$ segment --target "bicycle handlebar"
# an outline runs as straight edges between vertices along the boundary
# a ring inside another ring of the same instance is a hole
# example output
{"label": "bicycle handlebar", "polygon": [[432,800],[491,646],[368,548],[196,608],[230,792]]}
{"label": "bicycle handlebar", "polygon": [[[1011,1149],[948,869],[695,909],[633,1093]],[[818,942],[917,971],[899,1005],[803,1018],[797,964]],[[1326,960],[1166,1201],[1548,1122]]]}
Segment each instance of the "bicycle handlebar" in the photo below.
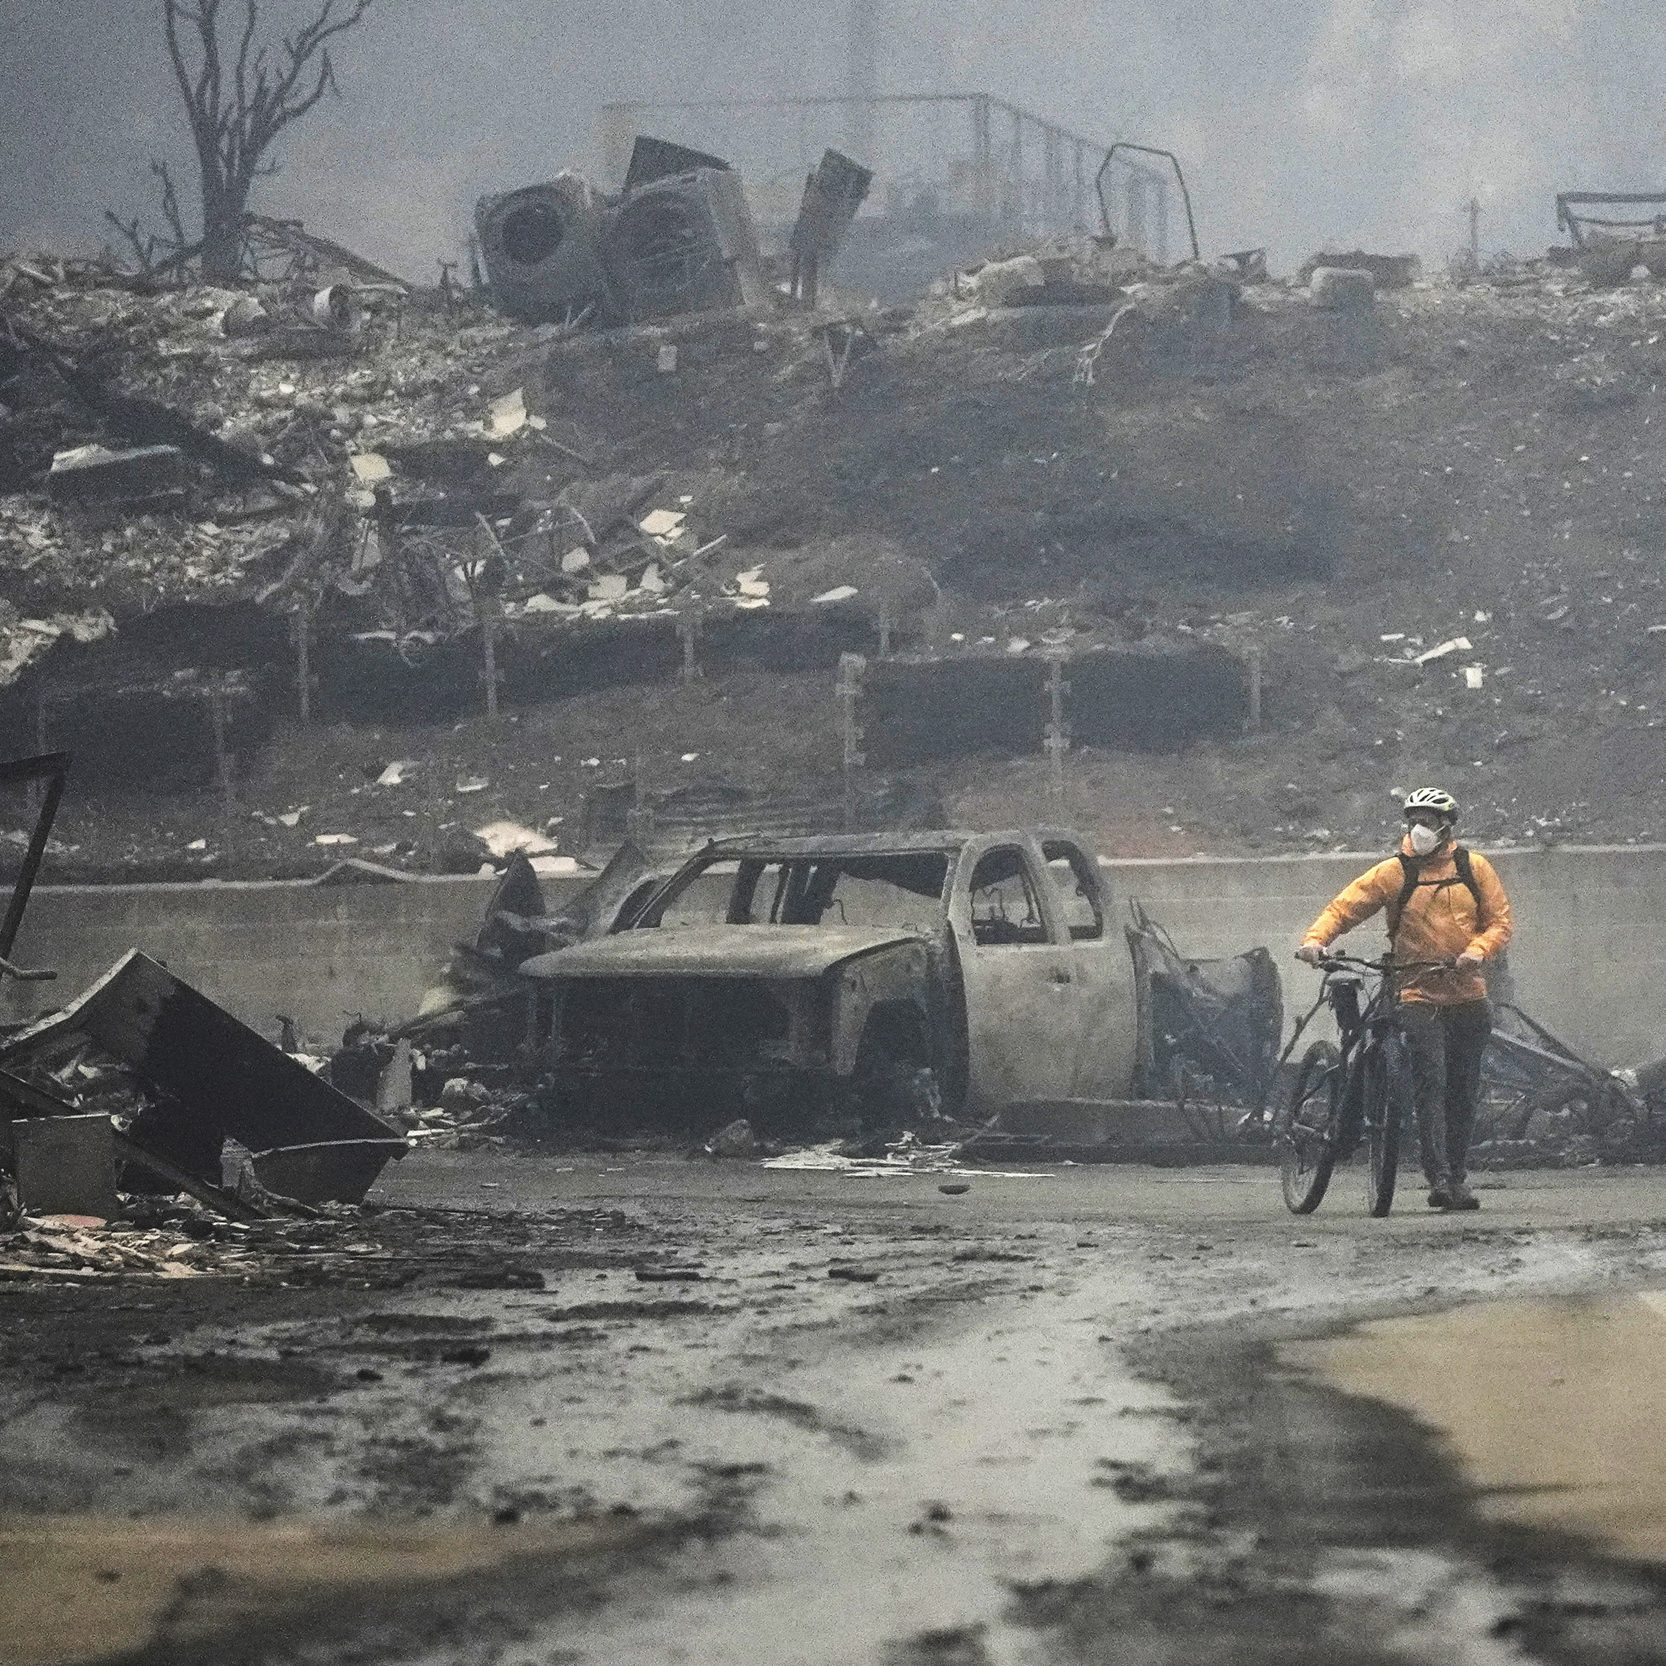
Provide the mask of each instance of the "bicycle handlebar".
{"label": "bicycle handlebar", "polygon": [[1397,962],[1391,956],[1376,961],[1343,955],[1323,955],[1315,965],[1316,969],[1327,971],[1343,968],[1381,974],[1427,971],[1448,971],[1455,969],[1456,961],[1451,959]]}

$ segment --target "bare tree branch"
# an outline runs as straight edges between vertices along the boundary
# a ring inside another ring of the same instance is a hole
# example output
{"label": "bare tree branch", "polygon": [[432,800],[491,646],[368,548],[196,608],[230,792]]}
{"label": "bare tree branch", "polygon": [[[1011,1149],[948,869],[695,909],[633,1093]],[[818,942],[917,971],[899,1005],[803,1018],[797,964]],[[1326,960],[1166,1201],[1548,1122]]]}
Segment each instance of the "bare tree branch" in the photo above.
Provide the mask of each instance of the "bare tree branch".
{"label": "bare tree branch", "polygon": [[169,169],[165,162],[152,160],[151,173],[160,182],[161,196],[161,210],[168,225],[175,251],[185,249],[188,241],[177,191]]}
{"label": "bare tree branch", "polygon": [[[161,0],[166,47],[191,128],[201,176],[205,273],[223,282],[236,275],[232,263],[240,258],[242,226],[253,182],[277,171],[268,153],[281,134],[338,89],[329,43],[362,23],[376,0],[323,0],[310,21],[272,47],[260,42],[260,0],[244,0],[241,19],[222,34],[227,0]],[[164,177],[164,211],[177,233],[178,201]],[[125,233],[127,223],[113,217],[112,223]]]}
{"label": "bare tree branch", "polygon": [[136,215],[131,221],[124,221],[113,210],[106,208],[103,217],[121,236],[132,250],[142,276],[148,276],[152,273],[157,250],[155,237],[141,235],[140,222]]}

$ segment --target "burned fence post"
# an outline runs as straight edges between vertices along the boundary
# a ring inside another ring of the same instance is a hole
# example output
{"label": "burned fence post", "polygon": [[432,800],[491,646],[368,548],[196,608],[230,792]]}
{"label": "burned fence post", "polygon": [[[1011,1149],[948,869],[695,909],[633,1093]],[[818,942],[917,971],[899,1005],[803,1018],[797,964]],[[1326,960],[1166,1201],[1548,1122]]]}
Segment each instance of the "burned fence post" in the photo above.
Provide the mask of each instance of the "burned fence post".
{"label": "burned fence post", "polygon": [[489,718],[495,719],[499,712],[499,676],[497,662],[497,628],[500,606],[498,597],[493,593],[481,594],[477,605],[482,634],[483,679],[485,686],[486,711]]}
{"label": "burned fence post", "polygon": [[[43,756],[48,754],[49,704],[52,697],[49,683],[43,678],[37,688],[35,700],[35,729],[36,753]],[[38,816],[43,802],[41,784],[38,778],[31,776],[28,780],[26,790],[28,807],[31,815]]]}
{"label": "burned fence post", "polygon": [[217,680],[209,685],[207,696],[215,759],[216,783],[221,795],[223,809],[229,819],[235,809],[235,791],[228,739],[228,723],[225,685]]}
{"label": "burned fence post", "polygon": [[1062,812],[1064,797],[1064,758],[1070,747],[1070,726],[1066,716],[1065,701],[1071,687],[1065,677],[1065,660],[1062,654],[1049,655],[1048,674],[1046,684],[1049,706],[1049,719],[1045,729],[1044,746],[1050,760],[1050,793],[1055,812]]}
{"label": "burned fence post", "polygon": [[466,574],[482,639],[482,673],[487,717],[494,719],[499,715],[499,675],[497,661],[497,637],[502,615],[501,591],[509,570],[509,559],[495,530],[485,516],[476,514],[476,522],[483,541],[483,555]]}
{"label": "burned fence post", "polygon": [[701,679],[703,674],[699,661],[699,648],[701,629],[701,620],[698,611],[692,609],[678,616],[677,633],[682,646],[682,661],[681,678],[684,685],[689,685]]}
{"label": "burned fence post", "polygon": [[631,804],[626,816],[626,834],[628,839],[640,849],[647,849],[653,844],[655,829],[655,817],[654,808],[647,791],[645,760],[640,750],[633,758],[631,784]]}
{"label": "burned fence post", "polygon": [[866,756],[862,749],[863,733],[859,718],[859,711],[866,660],[860,655],[847,653],[840,656],[836,697],[840,711],[843,782],[843,817],[846,831],[855,831],[859,818],[859,772],[866,762]]}
{"label": "burned fence post", "polygon": [[297,604],[293,618],[293,632],[296,654],[296,679],[299,721],[304,725],[310,724],[312,717],[312,683],[311,658],[312,623],[310,601],[304,597]]}

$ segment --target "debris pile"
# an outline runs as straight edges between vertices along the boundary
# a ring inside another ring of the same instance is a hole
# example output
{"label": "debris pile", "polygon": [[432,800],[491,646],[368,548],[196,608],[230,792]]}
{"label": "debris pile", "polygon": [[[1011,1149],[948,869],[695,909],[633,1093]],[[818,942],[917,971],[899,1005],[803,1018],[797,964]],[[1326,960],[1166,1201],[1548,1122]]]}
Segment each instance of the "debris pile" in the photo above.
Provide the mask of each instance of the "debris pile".
{"label": "debris pile", "polygon": [[[376,858],[444,868],[443,840],[506,819],[581,855],[586,756],[629,766],[649,717],[606,692],[681,681],[694,690],[659,788],[680,790],[679,756],[787,791],[828,790],[830,745],[782,758],[774,715],[802,672],[825,693],[841,654],[923,663],[1208,648],[1261,668],[1265,732],[1246,736],[1243,697],[1197,696],[1198,724],[1148,738],[1102,716],[1137,706],[1120,684],[1072,720],[1090,823],[1097,750],[1209,748],[1212,768],[1167,778],[1159,761],[1121,763],[1157,785],[1117,797],[1171,805],[1113,841],[1123,848],[1324,847],[1377,839],[1388,787],[1414,775],[1455,779],[1477,838],[1642,837],[1661,832],[1652,800],[1603,786],[1646,779],[1666,744],[1654,433],[1666,296],[1647,276],[1608,287],[1575,261],[1493,262],[1446,284],[1393,255],[1324,254],[1294,281],[1270,280],[1259,252],[1163,270],[1099,240],[1008,251],[901,308],[852,308],[822,279],[819,311],[785,279],[747,302],[614,325],[579,305],[537,325],[494,314],[479,294],[375,284],[166,290],[99,265],[12,260],[0,275],[0,735],[77,727],[95,783],[129,768],[174,787],[238,786],[255,871],[305,871],[320,838],[357,841]],[[503,787],[525,745],[508,732],[466,729],[492,813],[464,822],[448,771],[419,781],[422,838],[389,838],[378,794],[300,775],[317,742],[293,746],[282,801],[260,802],[267,760],[291,723],[428,725],[438,746],[454,726],[581,701],[634,731],[539,770],[557,811]],[[1034,783],[934,758],[930,788],[976,809],[991,791],[1028,799]],[[1299,733],[1315,757],[1294,794],[1268,739]],[[972,737],[974,753],[1040,750],[1025,732]],[[717,170],[698,162],[635,184],[641,193]]]}
{"label": "debris pile", "polygon": [[0,1230],[0,1280],[50,1278],[92,1281],[115,1277],[188,1278],[210,1272],[233,1273],[255,1256],[247,1226],[216,1220],[206,1211],[192,1211],[188,1200],[158,1207],[152,1199],[137,1199],[129,1217],[110,1220],[85,1216],[24,1216],[12,1230]]}

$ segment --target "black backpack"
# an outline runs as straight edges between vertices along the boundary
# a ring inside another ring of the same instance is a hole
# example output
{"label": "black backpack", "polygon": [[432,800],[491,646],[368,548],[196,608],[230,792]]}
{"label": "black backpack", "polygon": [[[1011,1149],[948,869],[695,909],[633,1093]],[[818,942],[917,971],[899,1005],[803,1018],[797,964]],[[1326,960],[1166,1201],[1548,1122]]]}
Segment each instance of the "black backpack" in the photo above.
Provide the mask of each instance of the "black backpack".
{"label": "black backpack", "polygon": [[1465,846],[1454,846],[1452,856],[1457,871],[1453,878],[1427,882],[1421,881],[1419,860],[1402,852],[1396,854],[1404,875],[1402,889],[1387,911],[1390,945],[1397,939],[1405,909],[1417,889],[1425,883],[1430,889],[1439,890],[1461,883],[1468,889],[1474,899],[1479,920],[1484,911],[1481,893],[1474,875],[1471,854]]}

